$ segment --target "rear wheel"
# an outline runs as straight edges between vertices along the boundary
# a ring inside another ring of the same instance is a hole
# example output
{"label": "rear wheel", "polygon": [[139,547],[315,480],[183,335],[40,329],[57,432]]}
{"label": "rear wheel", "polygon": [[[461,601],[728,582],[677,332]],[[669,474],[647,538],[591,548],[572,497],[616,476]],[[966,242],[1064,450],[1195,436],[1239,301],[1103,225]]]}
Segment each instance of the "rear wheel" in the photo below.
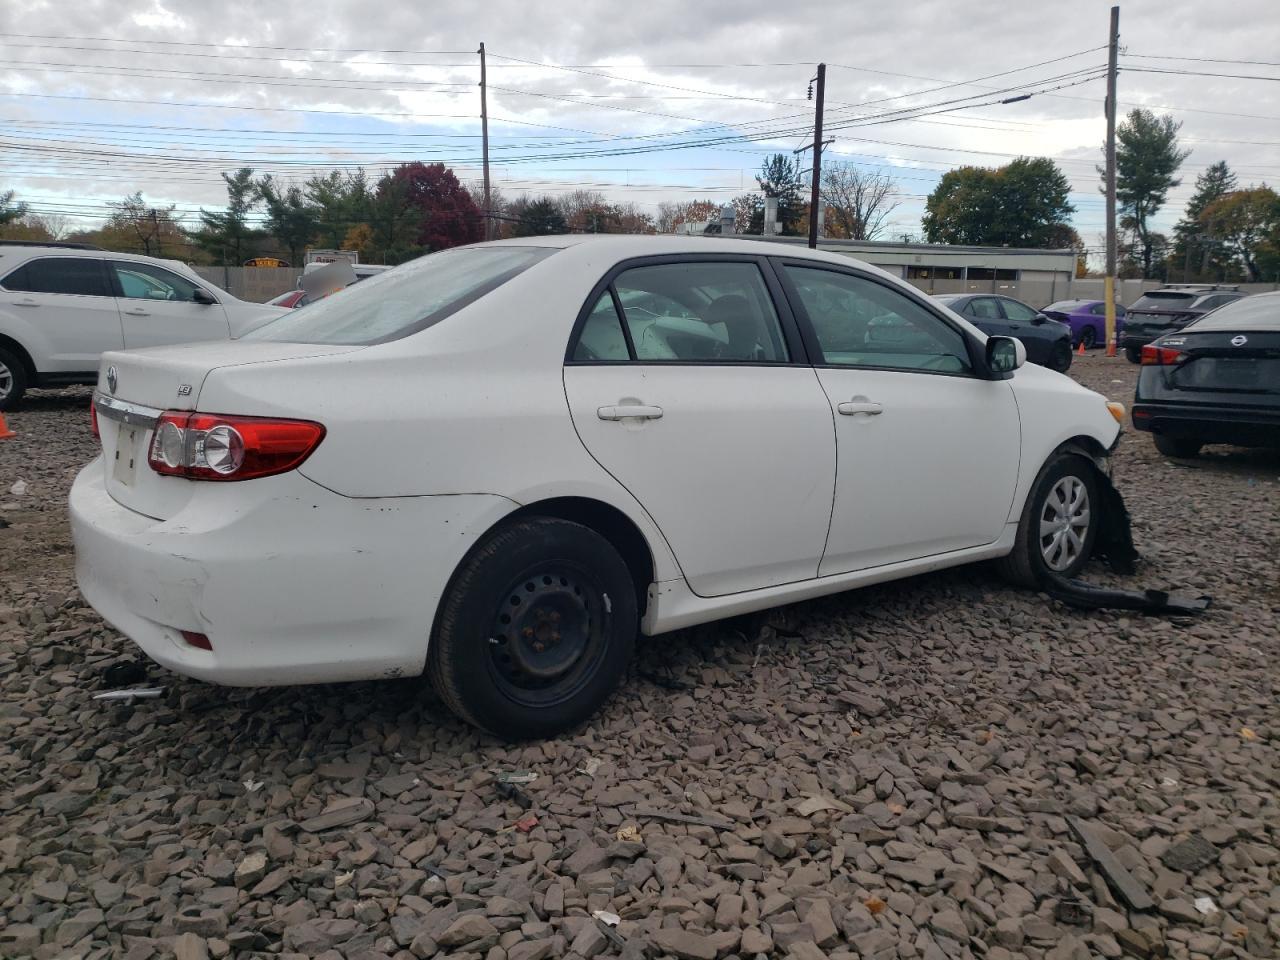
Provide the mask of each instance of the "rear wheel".
{"label": "rear wheel", "polygon": [[0,348],[0,411],[15,410],[27,388],[26,369],[21,360],[5,349]]}
{"label": "rear wheel", "polygon": [[1052,349],[1049,366],[1056,371],[1065,373],[1071,366],[1073,357],[1070,345],[1066,340],[1055,343]]}
{"label": "rear wheel", "polygon": [[1022,586],[1038,587],[1046,574],[1055,574],[1070,578],[1075,576],[1088,560],[1097,536],[1100,504],[1093,464],[1077,454],[1057,454],[1044,466],[1032,487],[1020,521],[1013,551],[998,562],[999,569],[1006,578]]}
{"label": "rear wheel", "polygon": [[1141,348],[1125,347],[1125,355],[1129,362],[1136,364],[1141,364]]}
{"label": "rear wheel", "polygon": [[506,740],[539,737],[559,732],[591,716],[612,692],[631,658],[638,621],[635,587],[624,560],[606,539],[584,526],[559,519],[539,518],[516,522],[494,533],[463,562],[442,603],[429,652],[429,673],[440,696],[457,716]]}
{"label": "rear wheel", "polygon": [[1091,349],[1097,344],[1097,332],[1094,326],[1085,326],[1081,332],[1080,341],[1086,349]]}
{"label": "rear wheel", "polygon": [[1158,451],[1163,455],[1176,458],[1193,458],[1198,455],[1203,445],[1203,441],[1193,438],[1177,437],[1161,434],[1153,434],[1154,443]]}

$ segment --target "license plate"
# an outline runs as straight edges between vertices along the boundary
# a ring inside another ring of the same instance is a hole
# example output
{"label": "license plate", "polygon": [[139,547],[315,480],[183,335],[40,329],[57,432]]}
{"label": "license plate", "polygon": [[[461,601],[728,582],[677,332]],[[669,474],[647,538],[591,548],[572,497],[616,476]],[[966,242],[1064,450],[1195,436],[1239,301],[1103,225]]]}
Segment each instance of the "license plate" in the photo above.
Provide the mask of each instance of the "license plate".
{"label": "license plate", "polygon": [[139,445],[138,438],[139,430],[126,426],[121,426],[117,436],[113,477],[115,481],[125,486],[131,486],[135,476]]}

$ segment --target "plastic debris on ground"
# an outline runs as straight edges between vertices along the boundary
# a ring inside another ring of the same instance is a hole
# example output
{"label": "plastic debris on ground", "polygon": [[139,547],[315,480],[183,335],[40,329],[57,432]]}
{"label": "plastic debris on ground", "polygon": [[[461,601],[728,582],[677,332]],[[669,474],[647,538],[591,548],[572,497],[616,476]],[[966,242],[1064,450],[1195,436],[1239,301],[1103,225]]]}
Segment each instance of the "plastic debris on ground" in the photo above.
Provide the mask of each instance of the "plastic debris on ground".
{"label": "plastic debris on ground", "polygon": [[120,700],[130,702],[136,699],[153,699],[162,696],[165,688],[135,688],[131,689],[104,691],[93,695],[93,699],[97,700],[110,701]]}

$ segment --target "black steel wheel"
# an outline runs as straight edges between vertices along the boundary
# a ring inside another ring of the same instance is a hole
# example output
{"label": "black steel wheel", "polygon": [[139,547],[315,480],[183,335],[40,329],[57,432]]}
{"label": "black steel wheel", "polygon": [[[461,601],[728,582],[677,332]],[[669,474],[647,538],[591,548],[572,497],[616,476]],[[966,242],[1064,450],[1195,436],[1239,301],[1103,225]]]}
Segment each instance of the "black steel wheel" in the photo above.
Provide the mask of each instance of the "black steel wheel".
{"label": "black steel wheel", "polygon": [[1064,373],[1069,370],[1073,359],[1072,351],[1068,341],[1062,340],[1053,345],[1051,352],[1050,368],[1058,372]]}
{"label": "black steel wheel", "polygon": [[625,562],[608,541],[585,526],[558,519],[532,518],[504,526],[474,549],[458,570],[441,605],[429,649],[429,671],[436,688],[449,707],[463,719],[506,739],[520,739],[551,735],[589,717],[608,697],[630,660],[638,623],[636,591]]}
{"label": "black steel wheel", "polygon": [[1080,342],[1084,344],[1086,350],[1091,349],[1096,346],[1098,339],[1096,328],[1090,325],[1083,328],[1080,338]]}

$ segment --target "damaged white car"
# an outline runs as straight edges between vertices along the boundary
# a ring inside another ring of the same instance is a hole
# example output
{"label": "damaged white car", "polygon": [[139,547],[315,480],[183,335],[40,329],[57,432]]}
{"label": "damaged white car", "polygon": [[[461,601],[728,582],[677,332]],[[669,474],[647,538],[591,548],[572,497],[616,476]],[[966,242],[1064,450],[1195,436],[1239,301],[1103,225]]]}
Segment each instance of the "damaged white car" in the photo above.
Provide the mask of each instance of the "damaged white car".
{"label": "damaged white car", "polygon": [[544,736],[586,718],[604,702],[626,668],[637,631],[652,634],[957,564],[996,558],[1024,584],[1077,573],[1106,527],[1106,456],[1118,437],[1123,410],[1059,374],[1024,363],[1022,344],[986,335],[886,272],[836,255],[739,239],[564,236],[476,245],[429,255],[271,323],[237,342],[106,354],[93,404],[104,453],[78,476],[70,496],[80,589],[91,604],[157,662],[189,676],[231,685],[293,684],[429,674],[446,703],[465,719],[503,737]]}

